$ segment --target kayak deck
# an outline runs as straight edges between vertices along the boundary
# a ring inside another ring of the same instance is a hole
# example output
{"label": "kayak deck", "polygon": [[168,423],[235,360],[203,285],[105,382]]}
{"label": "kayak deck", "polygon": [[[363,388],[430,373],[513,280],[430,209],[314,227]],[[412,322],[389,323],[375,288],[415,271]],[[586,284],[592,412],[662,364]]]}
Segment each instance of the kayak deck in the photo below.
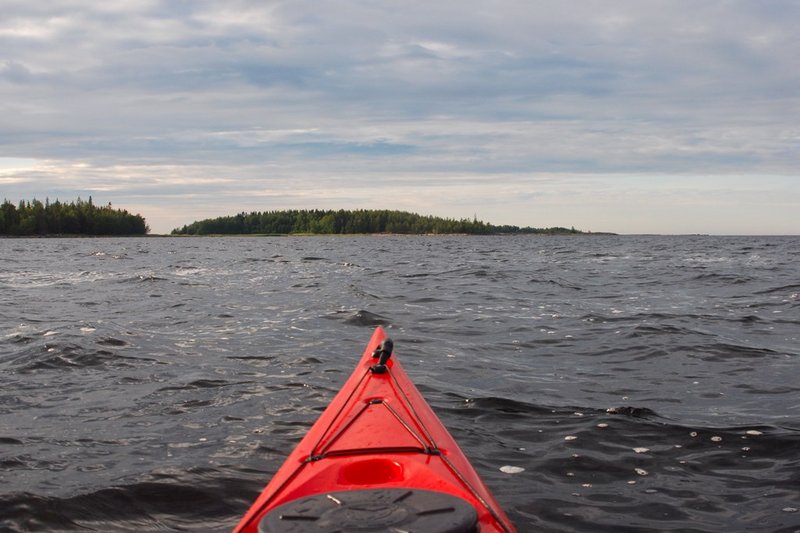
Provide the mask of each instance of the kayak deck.
{"label": "kayak deck", "polygon": [[461,450],[392,354],[393,346],[382,328],[377,327],[353,373],[323,413],[273,477],[234,531],[244,533],[263,531],[333,531],[337,530],[384,531],[391,525],[398,531],[513,532],[514,528]]}

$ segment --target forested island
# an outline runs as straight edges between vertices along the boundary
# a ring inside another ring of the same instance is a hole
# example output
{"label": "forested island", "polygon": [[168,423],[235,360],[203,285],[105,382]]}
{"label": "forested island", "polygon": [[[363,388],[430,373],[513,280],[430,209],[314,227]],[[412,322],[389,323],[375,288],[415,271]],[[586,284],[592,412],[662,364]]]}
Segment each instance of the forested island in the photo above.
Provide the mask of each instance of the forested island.
{"label": "forested island", "polygon": [[149,229],[144,218],[137,214],[132,214],[125,210],[113,208],[111,204],[95,207],[90,196],[88,201],[84,201],[79,198],[75,202],[63,203],[57,200],[51,204],[47,199],[44,204],[40,200],[20,201],[17,206],[6,199],[0,207],[0,235],[22,236],[49,235],[143,235],[148,233]]}
{"label": "forested island", "polygon": [[197,221],[172,231],[172,235],[196,235],[255,234],[278,235],[301,234],[457,234],[578,234],[582,232],[573,228],[554,227],[546,228],[517,227],[508,225],[496,226],[473,218],[460,220],[420,215],[408,212],[391,210],[280,210],[274,211],[245,213]]}

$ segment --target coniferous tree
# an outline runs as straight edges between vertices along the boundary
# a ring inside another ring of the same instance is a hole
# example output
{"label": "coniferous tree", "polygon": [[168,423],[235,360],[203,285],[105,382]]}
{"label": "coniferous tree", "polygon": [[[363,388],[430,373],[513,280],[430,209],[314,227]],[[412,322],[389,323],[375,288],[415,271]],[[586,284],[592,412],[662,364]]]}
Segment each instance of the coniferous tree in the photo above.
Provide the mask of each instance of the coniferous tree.
{"label": "coniferous tree", "polygon": [[57,200],[51,204],[48,198],[44,204],[36,199],[29,201],[21,200],[17,207],[6,199],[0,206],[0,235],[46,235],[50,234],[99,235],[143,235],[150,232],[145,220],[141,215],[130,214],[127,210],[114,209],[110,203],[103,207],[95,207],[90,196],[90,201],[85,202],[78,198],[76,202],[66,204]]}
{"label": "coniferous tree", "polygon": [[242,213],[232,216],[200,220],[171,231],[175,235],[245,234],[369,234],[378,233],[423,234],[558,234],[581,233],[577,230],[564,228],[520,228],[516,226],[494,226],[479,220],[476,215],[471,219],[448,219],[393,210],[286,210],[262,212]]}

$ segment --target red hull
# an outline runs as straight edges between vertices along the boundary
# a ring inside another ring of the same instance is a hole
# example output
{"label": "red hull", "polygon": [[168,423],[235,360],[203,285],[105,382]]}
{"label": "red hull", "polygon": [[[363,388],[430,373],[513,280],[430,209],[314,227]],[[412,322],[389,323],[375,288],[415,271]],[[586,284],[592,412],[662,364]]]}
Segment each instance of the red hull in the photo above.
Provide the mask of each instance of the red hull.
{"label": "red hull", "polygon": [[377,327],[355,370],[334,399],[280,468],[234,530],[235,533],[257,533],[260,520],[275,508],[310,496],[370,489],[409,489],[442,493],[464,500],[474,507],[479,532],[514,532],[514,528],[461,450],[394,357],[387,359],[385,372],[376,374],[373,370],[379,360],[373,356],[387,336],[381,327]]}

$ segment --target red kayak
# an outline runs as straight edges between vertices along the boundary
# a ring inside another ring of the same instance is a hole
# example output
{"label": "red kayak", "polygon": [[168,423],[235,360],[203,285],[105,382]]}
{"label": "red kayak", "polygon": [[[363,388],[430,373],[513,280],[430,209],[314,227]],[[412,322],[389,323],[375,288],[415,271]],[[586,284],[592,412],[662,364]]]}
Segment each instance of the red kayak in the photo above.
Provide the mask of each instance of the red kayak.
{"label": "red kayak", "polygon": [[515,532],[513,526],[466,457],[392,354],[394,344],[378,326],[352,375],[274,476],[235,529],[233,533],[371,531],[444,533]]}

